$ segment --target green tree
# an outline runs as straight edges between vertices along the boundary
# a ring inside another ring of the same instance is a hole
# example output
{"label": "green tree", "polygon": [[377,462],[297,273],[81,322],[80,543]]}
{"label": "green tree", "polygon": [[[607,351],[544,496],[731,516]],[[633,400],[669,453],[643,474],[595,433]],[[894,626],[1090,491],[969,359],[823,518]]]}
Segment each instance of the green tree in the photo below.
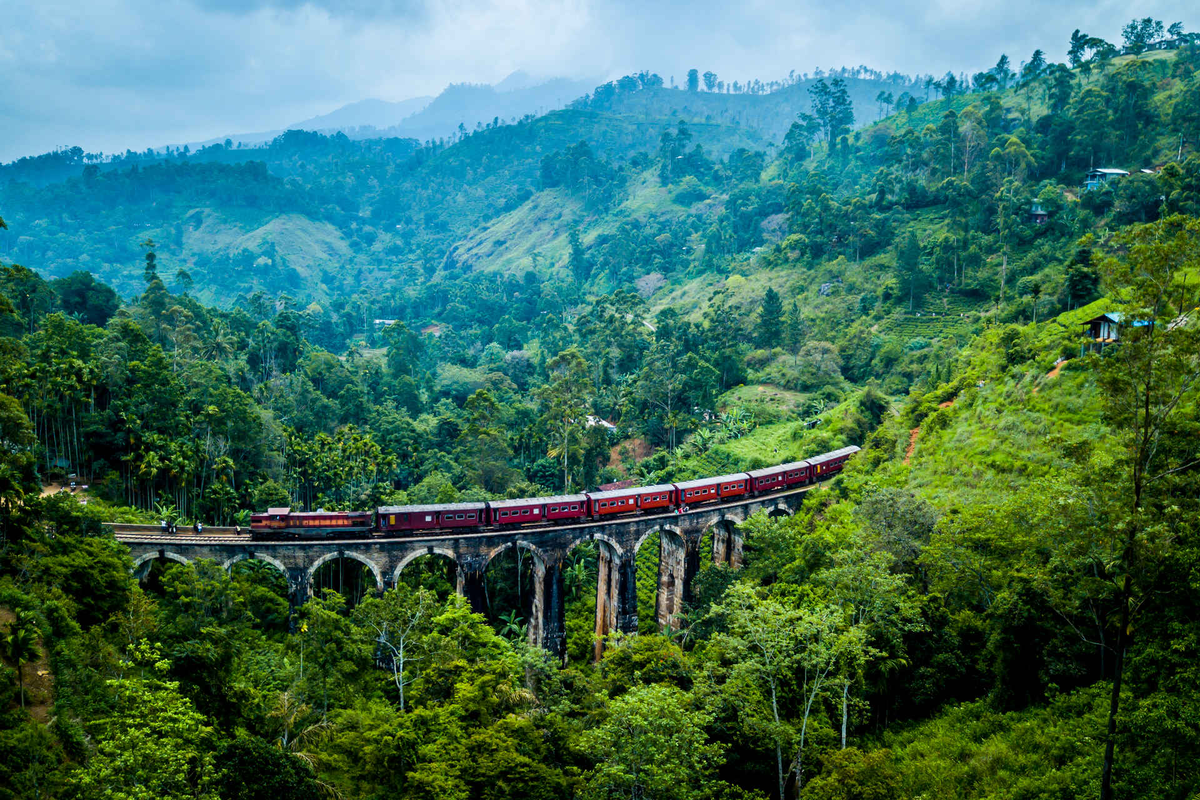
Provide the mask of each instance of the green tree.
{"label": "green tree", "polygon": [[723,762],[723,746],[708,739],[705,728],[710,718],[704,711],[694,707],[689,696],[677,688],[661,684],[636,686],[609,703],[609,714],[603,723],[584,733],[581,742],[582,749],[596,765],[586,778],[582,796],[591,800],[626,798],[665,800],[682,800],[705,797],[713,787],[712,774]]}
{"label": "green tree", "polygon": [[1113,797],[1113,767],[1126,657],[1136,625],[1133,618],[1144,594],[1151,591],[1151,575],[1173,536],[1160,511],[1178,475],[1200,464],[1200,455],[1193,447],[1172,447],[1169,443],[1182,410],[1195,401],[1200,385],[1200,328],[1193,324],[1181,324],[1183,314],[1200,301],[1187,276],[1200,266],[1200,220],[1174,215],[1159,222],[1130,229],[1118,238],[1126,254],[1106,261],[1107,283],[1121,302],[1126,323],[1121,332],[1122,343],[1109,358],[1099,361],[1099,381],[1107,396],[1106,413],[1124,448],[1119,489],[1123,507],[1121,518],[1106,523],[1115,535],[1105,577],[1116,585],[1120,610],[1117,628],[1116,659],[1109,709],[1101,789],[1102,800]]}
{"label": "green tree", "polygon": [[772,287],[768,287],[763,299],[759,314],[756,335],[756,342],[759,347],[768,349],[780,345],[783,340],[784,309],[780,296]]}
{"label": "green tree", "polygon": [[571,483],[570,459],[572,454],[579,452],[589,410],[587,401],[590,385],[588,365],[578,348],[572,347],[561,352],[546,364],[550,382],[538,392],[543,405],[543,422],[551,433],[551,444],[548,455],[561,459],[565,490],[570,491]]}
{"label": "green tree", "polygon": [[217,800],[219,774],[215,764],[214,731],[179,690],[179,684],[154,678],[110,680],[106,685],[113,698],[113,711],[89,725],[96,746],[85,767],[76,772],[75,783],[82,797],[130,800],[162,800],[166,799]]}
{"label": "green tree", "polygon": [[401,582],[395,589],[389,590],[379,597],[368,597],[355,608],[353,616],[356,625],[370,636],[370,640],[382,650],[382,655],[390,667],[401,710],[406,708],[405,688],[416,680],[416,674],[424,656],[421,646],[424,638],[430,631],[432,620],[439,608],[434,593],[425,589],[412,589]]}
{"label": "green tree", "polygon": [[922,250],[920,244],[913,233],[909,233],[898,243],[896,259],[898,277],[901,285],[909,296],[909,302],[908,307],[910,312],[914,310],[915,298],[919,292],[923,294],[925,275],[922,265]]}
{"label": "green tree", "polygon": [[8,631],[2,640],[5,658],[16,667],[21,707],[25,707],[24,676],[24,665],[40,657],[40,651],[37,645],[39,635],[33,615],[26,611],[17,611],[9,624]]}
{"label": "green tree", "polygon": [[805,614],[796,604],[770,596],[745,582],[740,582],[728,588],[721,603],[711,608],[710,615],[723,621],[723,631],[713,637],[714,644],[728,650],[734,659],[726,690],[737,695],[745,705],[752,705],[756,697],[769,700],[770,718],[763,731],[773,744],[776,760],[778,798],[784,798],[786,777],[784,751],[790,747],[793,733],[782,715],[788,699],[784,694],[800,661],[804,644],[800,630]]}
{"label": "green tree", "polygon": [[145,264],[143,276],[146,284],[152,284],[157,277],[157,267],[156,244],[152,239],[148,238],[140,244],[145,251]]}

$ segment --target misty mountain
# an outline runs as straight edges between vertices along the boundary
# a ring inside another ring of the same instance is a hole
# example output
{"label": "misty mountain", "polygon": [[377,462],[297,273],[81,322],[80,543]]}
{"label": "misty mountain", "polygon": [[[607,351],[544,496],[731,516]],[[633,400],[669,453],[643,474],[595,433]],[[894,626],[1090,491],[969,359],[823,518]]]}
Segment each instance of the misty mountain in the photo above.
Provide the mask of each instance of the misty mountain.
{"label": "misty mountain", "polygon": [[428,96],[424,96],[393,102],[372,98],[345,105],[331,112],[289,125],[287,129],[294,129],[314,131],[327,131],[346,130],[366,126],[377,128],[388,128],[398,125],[406,118],[424,109],[435,98]]}
{"label": "misty mountain", "polygon": [[401,137],[425,140],[446,137],[461,129],[468,131],[490,124],[494,121],[510,122],[530,114],[539,115],[562,108],[588,93],[598,82],[594,79],[576,80],[557,78],[535,83],[525,72],[514,72],[498,85],[452,84],[422,110],[391,126],[376,126],[379,130],[347,132],[352,138]]}
{"label": "misty mountain", "polygon": [[192,151],[228,140],[235,146],[250,147],[263,145],[288,130],[304,130],[331,133],[341,132],[354,139],[398,138],[415,138],[422,141],[449,137],[461,128],[470,131],[497,121],[510,122],[530,114],[538,115],[562,108],[586,94],[599,82],[595,79],[574,80],[563,78],[537,80],[519,69],[494,86],[486,84],[452,84],[435,98],[419,97],[396,102],[368,99],[345,105],[331,112],[275,130],[227,135],[188,145]]}

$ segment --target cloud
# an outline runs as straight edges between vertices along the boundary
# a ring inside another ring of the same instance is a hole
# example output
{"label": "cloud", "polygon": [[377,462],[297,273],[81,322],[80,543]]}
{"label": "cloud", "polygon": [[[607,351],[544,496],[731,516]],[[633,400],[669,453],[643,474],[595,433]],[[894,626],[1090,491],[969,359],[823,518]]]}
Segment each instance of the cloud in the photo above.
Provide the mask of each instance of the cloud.
{"label": "cloud", "polygon": [[275,128],[369,97],[393,100],[436,93],[450,82],[496,82],[518,68],[538,76],[613,76],[647,68],[681,83],[688,67],[717,71],[724,80],[771,79],[820,67],[864,64],[881,70],[940,73],[983,69],[1005,51],[1017,64],[1037,47],[1060,59],[1074,27],[1115,40],[1129,17],[1150,15],[1174,22],[1177,5],[1159,0],[1066,0],[1053,4],[1023,0],[999,4],[970,0],[887,0],[834,4],[816,0],[744,0],[738,4],[710,0],[140,0],[9,0],[0,34],[0,126],[0,160],[69,145],[110,152]]}

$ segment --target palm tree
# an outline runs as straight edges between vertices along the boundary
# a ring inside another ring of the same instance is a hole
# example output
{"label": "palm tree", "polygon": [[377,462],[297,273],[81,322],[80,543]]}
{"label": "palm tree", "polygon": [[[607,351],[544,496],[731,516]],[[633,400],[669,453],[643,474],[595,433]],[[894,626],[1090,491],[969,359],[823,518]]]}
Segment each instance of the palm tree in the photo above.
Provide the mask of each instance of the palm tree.
{"label": "palm tree", "polygon": [[523,618],[514,610],[500,615],[499,619],[503,624],[500,631],[500,635],[511,640],[517,640],[524,637],[527,631],[527,627],[523,623]]}
{"label": "palm tree", "polygon": [[9,627],[9,631],[3,640],[6,658],[16,666],[21,700],[21,708],[25,708],[25,698],[23,680],[23,665],[29,661],[38,658],[40,654],[37,645],[38,634],[32,616],[27,612],[18,611]]}
{"label": "palm tree", "polygon": [[229,357],[236,351],[236,340],[224,322],[218,321],[213,323],[211,336],[203,343],[201,353],[207,360],[220,361]]}

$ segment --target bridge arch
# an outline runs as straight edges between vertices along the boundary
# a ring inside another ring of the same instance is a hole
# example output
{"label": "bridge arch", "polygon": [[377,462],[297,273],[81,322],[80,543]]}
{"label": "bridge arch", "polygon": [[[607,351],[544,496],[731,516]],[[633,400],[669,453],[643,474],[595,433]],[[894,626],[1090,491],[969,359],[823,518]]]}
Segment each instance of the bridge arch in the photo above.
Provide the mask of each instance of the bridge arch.
{"label": "bridge arch", "polygon": [[591,542],[602,542],[607,543],[617,557],[624,555],[624,548],[613,538],[605,534],[599,533],[592,533],[571,542],[563,555],[567,555],[578,546]]}
{"label": "bridge arch", "polygon": [[486,555],[484,561],[484,572],[495,557],[510,549],[525,549],[531,552],[534,556],[536,560],[535,562],[543,566],[550,563],[546,553],[528,540],[519,539],[506,542],[490,550]]}
{"label": "bridge arch", "polygon": [[649,537],[656,533],[668,533],[673,535],[681,540],[685,539],[683,532],[678,527],[664,524],[658,524],[650,527],[640,535],[633,546],[632,550],[635,555],[638,553],[641,547]]}
{"label": "bridge arch", "polygon": [[792,516],[793,512],[785,505],[778,504],[767,510],[769,518],[782,518]]}
{"label": "bridge arch", "polygon": [[346,558],[357,561],[365,565],[372,573],[378,589],[382,590],[384,586],[383,577],[380,569],[376,564],[366,557],[349,550],[330,552],[316,560],[307,570],[307,581],[311,587],[317,571],[323,564],[338,558]]}
{"label": "bridge arch", "polygon": [[147,553],[134,560],[133,565],[133,570],[135,574],[145,563],[158,559],[168,560],[183,564],[189,564],[190,562],[187,558],[179,554],[170,551],[162,550]]}
{"label": "bridge arch", "polygon": [[430,547],[417,550],[415,550],[405,555],[399,562],[395,568],[392,575],[392,586],[399,584],[401,574],[406,567],[419,558],[431,555],[437,555],[442,556],[450,560],[458,568],[458,555],[453,551],[447,548],[437,547]]}
{"label": "bridge arch", "polygon": [[283,563],[273,557],[255,552],[256,553],[239,553],[226,560],[222,565],[223,569],[230,571],[234,565],[242,561],[251,560],[259,561],[270,564],[274,567],[287,579],[289,575],[289,570],[285,567]]}

